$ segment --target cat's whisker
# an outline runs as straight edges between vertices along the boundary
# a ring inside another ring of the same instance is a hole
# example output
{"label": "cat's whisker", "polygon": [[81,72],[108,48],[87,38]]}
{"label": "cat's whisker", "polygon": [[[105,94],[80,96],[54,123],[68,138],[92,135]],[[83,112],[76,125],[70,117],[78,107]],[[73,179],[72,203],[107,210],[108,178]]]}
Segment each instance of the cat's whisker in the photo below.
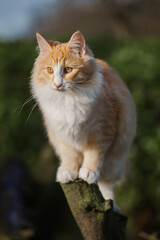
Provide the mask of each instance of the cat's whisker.
{"label": "cat's whisker", "polygon": [[85,95],[85,91],[84,91],[86,88],[86,86],[82,86],[76,85],[75,88],[79,93],[80,94],[82,95],[80,96],[84,96]]}
{"label": "cat's whisker", "polygon": [[33,111],[36,107],[38,104],[39,103],[35,103],[32,108],[26,120],[25,124],[27,124],[28,121]]}
{"label": "cat's whisker", "polygon": [[[92,80],[87,80],[86,82],[82,81],[76,81],[76,85],[78,85],[79,87],[83,87],[84,86],[85,87],[90,84],[93,86],[93,85],[96,86],[95,82]],[[79,86],[79,85],[80,85],[81,86]]]}
{"label": "cat's whisker", "polygon": [[77,88],[75,85],[72,89],[75,91],[82,97],[84,96]]}
{"label": "cat's whisker", "polygon": [[[20,114],[26,104],[28,104],[30,101],[32,101],[34,98],[33,96],[30,96],[23,104],[14,109],[12,112],[13,113],[16,112],[17,110],[19,110],[18,115]],[[20,110],[19,110],[20,109]]]}
{"label": "cat's whisker", "polygon": [[69,91],[72,96],[73,96],[73,97],[75,101],[75,97],[71,89],[69,87],[68,89]]}
{"label": "cat's whisker", "polygon": [[85,88],[93,86],[92,87],[94,86],[95,87],[97,87],[97,86],[93,80],[88,80],[87,82],[81,81],[77,81],[73,84],[77,87],[82,89]]}

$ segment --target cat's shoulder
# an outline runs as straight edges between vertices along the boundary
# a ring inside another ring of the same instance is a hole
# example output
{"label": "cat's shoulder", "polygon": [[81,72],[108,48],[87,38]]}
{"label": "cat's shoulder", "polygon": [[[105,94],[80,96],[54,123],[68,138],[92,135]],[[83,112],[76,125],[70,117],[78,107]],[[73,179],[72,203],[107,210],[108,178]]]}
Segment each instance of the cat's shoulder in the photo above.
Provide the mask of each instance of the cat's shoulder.
{"label": "cat's shoulder", "polygon": [[97,64],[99,65],[102,71],[105,70],[110,70],[111,68],[111,67],[108,63],[103,60],[99,59],[96,59]]}
{"label": "cat's shoulder", "polygon": [[100,59],[96,59],[96,61],[99,67],[99,70],[102,74],[105,80],[107,80],[109,83],[111,79],[113,82],[113,79],[118,80],[119,82],[120,78],[118,74],[114,68],[112,67],[106,62]]}

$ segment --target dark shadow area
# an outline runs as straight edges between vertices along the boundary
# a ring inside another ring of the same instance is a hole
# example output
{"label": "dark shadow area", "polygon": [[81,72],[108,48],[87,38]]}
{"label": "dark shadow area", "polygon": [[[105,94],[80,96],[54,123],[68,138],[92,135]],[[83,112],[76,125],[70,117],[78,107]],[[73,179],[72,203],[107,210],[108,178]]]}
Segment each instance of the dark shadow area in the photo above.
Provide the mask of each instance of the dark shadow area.
{"label": "dark shadow area", "polygon": [[43,185],[32,179],[30,175],[27,171],[26,167],[21,161],[14,158],[9,158],[1,169],[1,175],[0,188],[1,192],[0,203],[0,221],[1,231],[3,235],[12,239],[18,240],[27,239],[37,240],[50,239],[82,239],[81,235],[77,226],[72,216],[66,201],[63,193],[58,183],[53,182],[47,185]]}

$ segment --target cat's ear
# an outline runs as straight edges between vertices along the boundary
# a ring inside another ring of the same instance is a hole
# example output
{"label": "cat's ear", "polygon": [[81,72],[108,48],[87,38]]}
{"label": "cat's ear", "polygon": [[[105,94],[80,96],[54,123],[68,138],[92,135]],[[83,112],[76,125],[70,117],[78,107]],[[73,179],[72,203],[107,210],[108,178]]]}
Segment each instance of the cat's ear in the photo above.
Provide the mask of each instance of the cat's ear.
{"label": "cat's ear", "polygon": [[43,54],[45,54],[53,49],[51,47],[50,45],[47,41],[47,40],[42,37],[39,33],[36,33],[37,40],[40,50],[40,52]]}
{"label": "cat's ear", "polygon": [[81,57],[83,57],[86,53],[86,45],[85,40],[81,32],[79,31],[78,31],[74,33],[71,37],[70,41],[68,43],[68,47],[71,51],[73,54],[78,55]]}

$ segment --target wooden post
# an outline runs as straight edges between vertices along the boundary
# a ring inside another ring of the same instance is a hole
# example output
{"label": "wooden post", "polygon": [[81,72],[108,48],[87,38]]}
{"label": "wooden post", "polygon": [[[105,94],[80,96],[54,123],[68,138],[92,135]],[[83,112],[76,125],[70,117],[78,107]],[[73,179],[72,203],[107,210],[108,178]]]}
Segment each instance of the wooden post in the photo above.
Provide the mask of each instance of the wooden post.
{"label": "wooden post", "polygon": [[125,240],[125,229],[127,221],[127,217],[123,216],[118,213],[114,212],[113,207],[113,201],[110,200],[106,201],[103,198],[96,184],[92,184],[90,185],[84,181],[76,180],[77,181],[66,184],[60,184],[63,190],[73,215],[78,225],[85,240]]}

